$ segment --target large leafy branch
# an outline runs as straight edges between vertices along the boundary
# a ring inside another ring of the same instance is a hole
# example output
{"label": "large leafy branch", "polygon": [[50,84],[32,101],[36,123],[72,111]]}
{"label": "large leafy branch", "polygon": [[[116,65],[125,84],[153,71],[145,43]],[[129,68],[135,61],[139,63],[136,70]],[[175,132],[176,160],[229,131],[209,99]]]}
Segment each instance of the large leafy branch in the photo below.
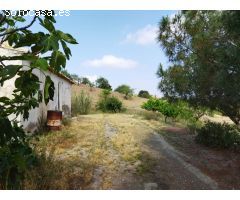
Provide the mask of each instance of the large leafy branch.
{"label": "large leafy branch", "polygon": [[[40,82],[38,77],[33,72],[34,69],[38,69],[44,72],[51,68],[51,70],[59,72],[66,66],[66,60],[70,58],[71,54],[71,50],[67,45],[67,43],[73,44],[77,44],[76,40],[69,34],[64,33],[60,30],[57,30],[54,26],[56,22],[54,17],[50,15],[41,16],[35,15],[28,23],[26,18],[19,13],[15,16],[6,16],[6,11],[2,11],[0,18],[0,45],[6,42],[13,48],[27,48],[27,52],[21,53],[14,56],[0,56],[0,85],[3,86],[4,82],[16,76],[18,77],[15,82],[15,86],[16,88],[13,93],[13,98],[3,97],[0,98],[0,105],[4,108],[0,111],[2,116],[7,116],[11,114],[20,115],[18,114],[23,114],[24,118],[28,118],[28,111],[33,108],[37,107],[40,102],[44,100],[46,104],[54,96],[54,85],[49,76],[46,76],[44,87],[44,92],[40,91]],[[18,60],[25,60],[30,62],[30,67],[23,69],[24,66],[20,65],[9,64],[9,61],[16,61]],[[38,22],[44,30],[34,33],[29,29],[33,24]]]}
{"label": "large leafy branch", "polygon": [[[26,171],[30,169],[36,162],[36,157],[29,144],[26,136],[23,130],[16,121],[17,116],[22,115],[25,120],[29,115],[29,110],[36,107],[43,101],[47,104],[54,95],[54,84],[50,77],[46,75],[44,83],[40,82],[39,77],[35,75],[34,70],[39,70],[44,74],[48,70],[59,72],[66,66],[66,60],[70,58],[71,52],[67,44],[77,44],[76,40],[69,34],[65,33],[55,28],[56,21],[52,15],[48,15],[42,16],[36,15],[28,22],[29,18],[27,18],[18,13],[14,16],[7,16],[5,11],[0,11],[0,46],[2,47],[6,41],[15,53],[11,56],[5,55],[0,55],[0,87],[4,85],[10,79],[15,80],[15,88],[10,98],[6,96],[0,97],[0,189],[19,189],[23,187],[23,182]],[[43,29],[38,32],[33,32],[30,28],[34,23],[39,23]],[[29,62],[28,67],[21,64],[16,64],[18,60]],[[44,91],[40,91],[40,84],[44,84]],[[21,51],[21,49],[15,50],[22,47],[28,51]],[[10,116],[16,115],[10,122]],[[53,10],[51,13],[54,14]]]}

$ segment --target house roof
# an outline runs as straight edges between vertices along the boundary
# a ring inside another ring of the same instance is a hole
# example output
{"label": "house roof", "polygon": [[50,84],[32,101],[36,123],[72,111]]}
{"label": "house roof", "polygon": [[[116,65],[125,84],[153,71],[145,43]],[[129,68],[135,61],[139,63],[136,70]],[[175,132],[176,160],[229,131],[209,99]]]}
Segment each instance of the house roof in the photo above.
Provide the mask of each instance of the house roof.
{"label": "house roof", "polygon": [[[15,49],[10,46],[6,43],[5,43],[1,46],[0,47],[0,48],[5,49],[7,49],[13,51],[19,52],[21,55],[21,53],[25,53],[27,52],[27,48],[15,48]],[[75,84],[75,82],[66,76],[59,72],[57,72],[50,68],[48,68],[48,72],[49,71],[54,74],[63,79],[67,81],[71,84]]]}
{"label": "house roof", "polygon": [[67,81],[71,84],[75,84],[75,82],[66,76],[59,72],[57,72],[50,68],[48,68],[49,71],[54,74],[63,79]]}

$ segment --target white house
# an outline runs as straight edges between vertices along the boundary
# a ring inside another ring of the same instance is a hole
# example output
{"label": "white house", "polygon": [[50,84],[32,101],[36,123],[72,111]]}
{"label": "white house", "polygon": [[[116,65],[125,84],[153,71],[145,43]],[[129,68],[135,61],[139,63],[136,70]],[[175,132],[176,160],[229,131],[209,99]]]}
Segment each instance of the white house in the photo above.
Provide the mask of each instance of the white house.
{"label": "white house", "polygon": [[[47,110],[57,110],[63,112],[63,117],[70,116],[71,114],[71,85],[75,83],[65,76],[59,73],[56,73],[49,71],[44,72],[44,73],[37,69],[34,69],[33,73],[38,76],[41,83],[40,88],[43,92],[44,88],[44,84],[46,75],[49,75],[54,83],[55,89],[54,96],[54,100],[49,102],[47,106],[45,103],[40,103],[39,107],[34,109],[30,111],[28,120],[23,120],[23,116],[18,116],[17,120],[23,126],[25,130],[29,132],[33,132],[37,130],[46,120],[47,116]],[[14,83],[17,77],[15,77],[7,81],[6,81],[2,87],[0,85],[0,96],[11,97],[12,93],[15,88]],[[27,50],[21,49],[13,49],[6,47],[0,47],[0,56],[13,56],[20,55]],[[18,61],[6,61],[5,64],[23,65],[25,69],[29,67],[29,62],[20,60]],[[10,118],[14,118],[16,116],[10,116]]]}

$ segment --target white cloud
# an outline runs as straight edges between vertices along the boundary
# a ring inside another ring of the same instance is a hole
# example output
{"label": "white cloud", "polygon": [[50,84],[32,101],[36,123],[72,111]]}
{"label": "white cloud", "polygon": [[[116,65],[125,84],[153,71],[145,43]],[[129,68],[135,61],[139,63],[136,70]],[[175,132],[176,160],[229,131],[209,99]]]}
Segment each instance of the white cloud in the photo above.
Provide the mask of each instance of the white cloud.
{"label": "white cloud", "polygon": [[86,76],[82,76],[88,78],[91,82],[95,82],[98,78],[98,76],[96,75],[84,75]]}
{"label": "white cloud", "polygon": [[98,67],[115,68],[122,68],[124,69],[129,68],[133,68],[137,66],[139,64],[135,61],[130,59],[126,59],[124,58],[118,57],[111,55],[104,55],[102,58],[98,59],[94,59],[85,61],[83,64],[90,67]]}
{"label": "white cloud", "polygon": [[158,29],[157,26],[155,26],[148,24],[148,25],[143,28],[142,28],[138,30],[133,33],[129,33],[127,34],[123,43],[133,43],[141,45],[145,45],[152,44],[156,43],[157,33]]}

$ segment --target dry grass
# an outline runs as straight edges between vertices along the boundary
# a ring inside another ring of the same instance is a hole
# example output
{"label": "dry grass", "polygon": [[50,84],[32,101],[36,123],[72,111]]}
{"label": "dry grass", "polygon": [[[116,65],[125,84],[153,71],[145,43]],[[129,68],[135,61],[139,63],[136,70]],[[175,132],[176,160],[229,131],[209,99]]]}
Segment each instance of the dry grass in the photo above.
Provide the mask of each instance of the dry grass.
{"label": "dry grass", "polygon": [[[36,152],[38,153],[40,160],[38,167],[29,171],[25,184],[25,189],[101,189],[130,188],[121,185],[120,180],[125,179],[127,183],[131,183],[131,185],[139,185],[139,177],[152,176],[151,171],[154,167],[156,163],[151,156],[148,148],[145,142],[151,135],[155,131],[161,130],[165,127],[169,127],[169,124],[165,124],[160,115],[152,112],[145,111],[139,107],[148,99],[134,97],[129,100],[125,100],[122,94],[113,92],[113,95],[119,97],[127,109],[126,113],[114,114],[98,114],[84,115],[76,117],[69,122],[66,122],[66,126],[60,131],[48,133],[39,137],[39,141],[34,142],[36,146]],[[93,88],[83,85],[78,86],[74,85],[72,89],[74,95],[82,90],[89,93],[95,106],[102,89]]]}
{"label": "dry grass", "polygon": [[[81,93],[79,92],[83,91],[88,92],[93,102],[94,107],[98,101],[99,99],[99,95],[101,94],[102,90],[102,89],[91,87],[88,86],[83,84],[79,84],[81,85],[73,85],[72,88],[72,92],[73,96],[76,94]],[[112,95],[120,99],[123,103],[124,107],[125,107],[128,109],[135,109],[139,110],[142,104],[147,101],[147,99],[138,97],[137,96],[133,96],[131,99],[127,100],[124,98],[124,94],[123,94],[116,92],[112,92]]]}
{"label": "dry grass", "polygon": [[[113,187],[113,182],[116,186],[116,181],[119,180],[126,169],[130,169],[136,172],[142,173],[147,169],[150,162],[146,162],[146,156],[142,148],[141,144],[146,138],[150,134],[150,130],[144,129],[142,124],[131,115],[123,114],[96,114],[90,115],[80,116],[71,121],[71,125],[65,127],[60,131],[48,133],[39,137],[39,141],[35,142],[36,147],[40,160],[39,166],[29,172],[28,177],[25,182],[25,189],[109,189]],[[115,133],[110,137],[106,135],[106,124],[115,129]]]}
{"label": "dry grass", "polygon": [[40,140],[36,144],[36,151],[38,152],[40,160],[40,165],[29,173],[28,178],[25,184],[25,189],[84,189],[92,181],[93,169],[100,159],[103,152],[101,151],[103,144],[101,138],[102,133],[100,124],[97,121],[93,122],[84,118],[78,118],[72,121],[71,126],[65,128],[61,131],[51,132],[46,135],[40,136]]}

